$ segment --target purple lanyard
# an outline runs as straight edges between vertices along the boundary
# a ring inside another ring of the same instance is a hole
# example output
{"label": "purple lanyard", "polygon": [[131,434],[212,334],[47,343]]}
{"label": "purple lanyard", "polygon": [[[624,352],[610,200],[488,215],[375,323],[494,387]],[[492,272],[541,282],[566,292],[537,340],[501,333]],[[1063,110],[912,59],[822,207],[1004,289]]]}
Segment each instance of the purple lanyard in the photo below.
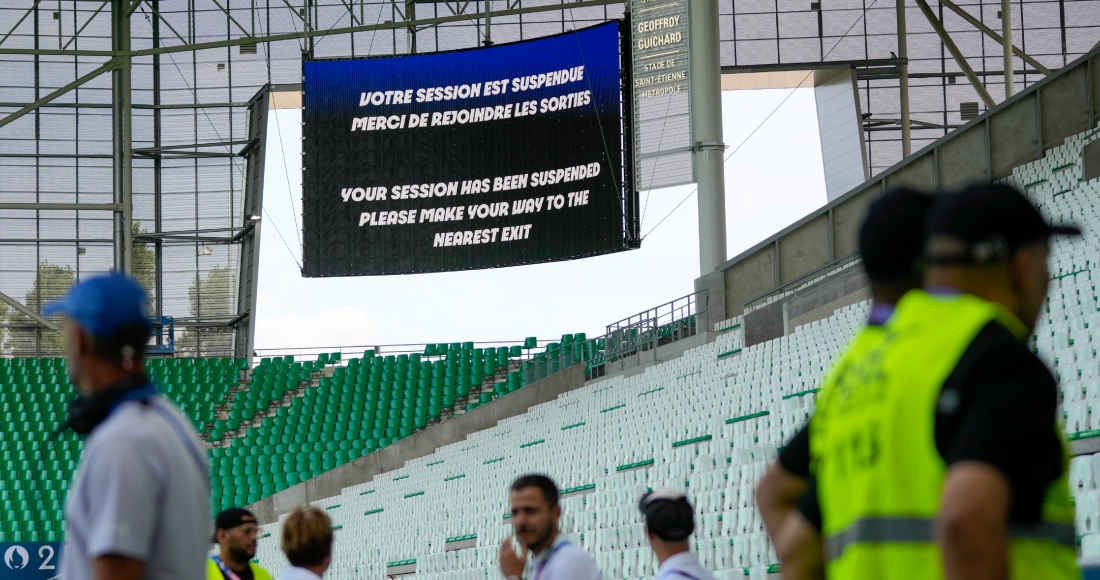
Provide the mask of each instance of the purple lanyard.
{"label": "purple lanyard", "polygon": [[535,575],[534,580],[541,580],[541,576],[544,569],[549,562],[552,556],[561,548],[569,544],[569,541],[563,541],[549,551],[544,559],[539,564]]}
{"label": "purple lanyard", "polygon": [[226,566],[224,562],[219,558],[221,557],[215,555],[210,558],[213,560],[227,580],[240,580],[240,577]]}

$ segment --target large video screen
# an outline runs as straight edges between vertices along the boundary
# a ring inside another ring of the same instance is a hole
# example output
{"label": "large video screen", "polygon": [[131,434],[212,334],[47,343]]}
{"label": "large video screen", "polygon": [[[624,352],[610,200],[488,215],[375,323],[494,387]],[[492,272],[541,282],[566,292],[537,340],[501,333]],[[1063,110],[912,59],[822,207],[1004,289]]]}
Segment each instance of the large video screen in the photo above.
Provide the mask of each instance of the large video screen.
{"label": "large video screen", "polygon": [[312,277],[417,273],[510,266],[576,258],[623,250],[635,245],[637,196],[631,178],[629,111],[624,108],[624,54],[619,21],[529,41],[460,51],[369,59],[307,60],[304,64],[303,129],[303,275]]}

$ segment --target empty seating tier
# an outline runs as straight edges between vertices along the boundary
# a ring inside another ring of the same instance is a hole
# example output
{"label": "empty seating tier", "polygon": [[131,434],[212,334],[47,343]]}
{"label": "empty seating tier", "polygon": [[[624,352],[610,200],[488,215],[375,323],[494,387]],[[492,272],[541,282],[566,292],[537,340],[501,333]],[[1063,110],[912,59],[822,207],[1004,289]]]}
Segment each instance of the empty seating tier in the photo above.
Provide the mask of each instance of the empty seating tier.
{"label": "empty seating tier", "polygon": [[[326,363],[340,363],[340,353],[324,356],[315,363],[296,363],[289,357],[263,360],[253,372],[250,389],[240,395],[242,413],[223,426],[230,431],[247,422],[226,445],[211,449],[213,511],[232,505],[247,505],[388,445],[430,425],[523,387],[518,365],[511,360],[520,352],[508,347],[475,348],[473,342],[429,345],[423,354],[376,355],[374,351],[366,351],[362,357],[346,360],[346,365],[326,367]],[[300,388],[301,393],[262,416],[256,416]],[[248,395],[254,389],[260,394]]]}
{"label": "empty seating tier", "polygon": [[[600,379],[368,481],[342,490],[341,494],[314,503],[332,516],[337,531],[332,578],[373,578],[413,570],[419,578],[440,579],[495,579],[498,545],[509,532],[507,487],[518,474],[535,471],[552,475],[562,488],[563,530],[595,556],[607,579],[646,578],[657,570],[635,503],[646,490],[669,486],[687,490],[696,510],[697,530],[692,541],[705,566],[719,571],[719,578],[761,578],[778,566],[752,497],[755,484],[783,444],[812,414],[821,378],[854,331],[866,320],[868,302],[837,309],[831,316],[793,329],[786,337],[745,346],[741,317],[716,323],[717,339],[637,374]],[[252,503],[580,362],[592,378],[603,362],[696,332],[694,318],[688,317],[646,332],[623,331],[597,340],[576,333],[540,347],[534,338],[515,346],[475,348],[473,343],[431,344],[422,353],[380,356],[370,351],[346,361],[335,354],[304,363],[285,356],[262,360],[254,370],[232,360],[151,360],[150,371],[166,395],[176,400],[210,441],[214,509]],[[1068,139],[1041,160],[1019,167],[1007,180],[1025,191],[1052,222],[1073,221],[1085,227],[1084,237],[1052,242],[1050,292],[1031,344],[1058,376],[1067,435],[1076,441],[1100,437],[1100,290],[1100,229],[1100,180],[1082,180],[1081,150],[1100,135],[1094,129]],[[0,458],[6,467],[0,474],[0,541],[63,539],[61,505],[82,443],[70,433],[49,441],[72,394],[60,359],[0,359]],[[1076,456],[1071,463],[1071,489],[1077,501],[1077,529],[1084,557],[1100,557],[1100,456]],[[278,547],[280,521],[264,525],[257,559],[270,570],[285,564]]]}
{"label": "empty seating tier", "polygon": [[[719,578],[762,578],[777,565],[754,504],[753,490],[767,463],[812,412],[821,378],[857,327],[865,322],[867,302],[838,309],[832,316],[794,329],[787,337],[744,347],[740,318],[717,323],[718,339],[629,378],[615,377],[593,382],[540,406],[359,485],[345,488],[340,495],[313,503],[333,516],[337,537],[333,578],[382,578],[397,571],[415,570],[417,577],[436,579],[495,579],[498,544],[509,533],[507,487],[515,476],[532,471],[548,473],[563,487],[563,531],[595,556],[607,579],[650,578],[657,566],[646,544],[636,502],[643,491],[668,485],[687,490],[696,509],[697,529],[692,545],[706,566],[719,572]],[[1100,435],[1100,386],[1100,366],[1094,340],[1100,340],[1100,297],[1092,272],[1100,270],[1100,238],[1094,230],[1100,208],[1100,182],[1081,180],[1080,156],[1083,145],[1099,136],[1092,130],[1070,139],[1038,162],[1021,167],[1009,180],[1024,189],[1052,221],[1072,220],[1086,228],[1083,238],[1057,241],[1052,247],[1050,303],[1032,338],[1037,352],[1054,368],[1060,380],[1069,436],[1078,439]],[[1072,460],[1073,490],[1077,498],[1077,526],[1085,556],[1100,556],[1100,455]],[[277,570],[284,562],[275,541],[260,540],[259,562]],[[270,538],[279,538],[280,522],[263,526]],[[610,351],[613,345],[599,345],[596,353]],[[645,342],[626,334],[625,341]]]}
{"label": "empty seating tier", "polygon": [[[0,541],[58,541],[64,539],[64,498],[84,442],[70,431],[56,433],[64,419],[67,405],[74,396],[63,359],[0,358],[0,463]],[[151,359],[147,365],[149,373],[158,383],[162,392],[177,403],[200,432],[215,419],[216,406],[223,404],[230,389],[238,384],[239,369],[248,365],[243,359]]]}
{"label": "empty seating tier", "polygon": [[[856,327],[866,318],[866,302],[838,310],[832,317],[800,327],[791,336],[744,349],[740,332],[724,332],[719,339],[630,378],[614,377],[594,382],[434,453],[314,505],[328,510],[338,528],[334,578],[378,578],[413,565],[419,578],[492,578],[499,542],[509,533],[507,487],[515,476],[530,471],[547,472],[563,487],[564,531],[593,554],[608,578],[652,577],[657,567],[646,542],[636,502],[645,490],[665,486],[689,489],[700,522],[694,545],[708,566],[739,578],[748,570],[758,575],[777,565],[752,500],[753,487],[769,462],[811,412],[820,377]],[[284,563],[274,541],[261,540],[259,562],[276,569]],[[278,538],[279,522],[264,526],[264,533]],[[401,519],[386,518],[386,513],[401,513]]]}

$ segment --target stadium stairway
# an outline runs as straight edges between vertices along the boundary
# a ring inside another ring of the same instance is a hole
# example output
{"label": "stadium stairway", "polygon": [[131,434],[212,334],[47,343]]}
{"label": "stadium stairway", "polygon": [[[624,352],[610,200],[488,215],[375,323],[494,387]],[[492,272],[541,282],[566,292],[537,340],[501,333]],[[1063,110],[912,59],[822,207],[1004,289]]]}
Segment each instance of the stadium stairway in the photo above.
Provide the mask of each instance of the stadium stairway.
{"label": "stadium stairway", "polygon": [[[252,369],[245,359],[150,358],[146,370],[167,397],[177,403],[207,444],[212,473],[212,514],[228,505],[247,505],[431,425],[463,413],[524,386],[522,348],[533,349],[537,343],[532,337],[523,346],[475,348],[473,342],[429,345],[423,354],[377,357],[372,350],[344,365],[340,353],[321,354],[315,361],[294,362],[293,357],[264,358]],[[66,405],[73,395],[63,358],[0,358],[0,460],[5,468],[0,475],[0,541],[59,541],[64,539],[63,500],[84,443],[70,432],[48,439],[63,419]],[[331,430],[314,421],[298,421],[300,417],[327,416],[332,404],[335,416],[362,414],[370,406],[354,404],[369,398],[402,405],[357,424],[333,422],[344,430]],[[306,458],[302,465],[288,458],[292,455]],[[376,360],[375,372],[365,371]],[[410,363],[421,364],[414,373]]]}
{"label": "stadium stairway", "polygon": [[322,355],[316,362],[294,362],[292,357],[264,358],[245,381],[247,387],[234,395],[228,419],[217,421],[211,433],[212,511],[232,505],[247,505],[398,441],[420,430],[466,412],[525,386],[516,357],[522,354],[522,346],[475,348],[475,342],[428,345],[422,353],[379,356],[371,349],[341,365],[340,353]]}
{"label": "stadium stairway", "polygon": [[[753,488],[780,447],[812,413],[820,378],[856,328],[864,322],[869,304],[864,302],[836,310],[831,317],[801,326],[782,338],[745,348],[739,318],[718,322],[719,339],[633,376],[600,379],[427,455],[314,504],[331,514],[337,534],[332,578],[374,578],[407,575],[432,579],[495,579],[498,545],[509,533],[506,489],[513,477],[532,470],[550,474],[563,487],[563,532],[593,554],[607,579],[650,578],[657,566],[647,545],[635,502],[644,491],[668,485],[687,490],[696,508],[697,526],[693,547],[707,567],[718,571],[718,578],[766,578],[778,568],[754,503]],[[1092,271],[1100,278],[1100,239],[1094,225],[1100,223],[1100,180],[1081,181],[1081,149],[1100,135],[1089,130],[1071,138],[1038,161],[1019,168],[1007,180],[1024,189],[1051,221],[1073,220],[1087,229],[1083,238],[1054,241],[1050,261],[1052,278],[1047,310],[1032,338],[1033,347],[1058,375],[1067,435],[1077,456],[1071,460],[1071,487],[1077,502],[1077,528],[1084,558],[1100,556],[1100,405],[1100,364],[1096,347],[1100,340],[1100,297]],[[277,570],[285,563],[277,547],[281,520],[264,525],[257,561]]]}
{"label": "stadium stairway", "polygon": [[242,374],[240,385],[232,389],[223,404],[218,407],[219,412],[214,423],[203,434],[212,448],[227,447],[234,438],[244,435],[250,427],[256,426],[265,418],[273,415],[279,407],[289,405],[294,397],[303,395],[308,387],[318,384],[319,379],[327,374],[331,376],[332,368],[339,360],[339,353],[322,353],[315,361],[295,362],[293,357],[263,358],[257,367],[245,370]]}

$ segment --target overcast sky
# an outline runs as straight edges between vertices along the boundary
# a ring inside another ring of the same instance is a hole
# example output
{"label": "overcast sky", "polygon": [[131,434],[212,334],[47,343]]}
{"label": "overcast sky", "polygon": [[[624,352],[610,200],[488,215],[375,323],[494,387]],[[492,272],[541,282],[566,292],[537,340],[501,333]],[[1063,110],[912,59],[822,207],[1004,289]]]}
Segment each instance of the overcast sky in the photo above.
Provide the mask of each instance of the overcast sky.
{"label": "overcast sky", "polygon": [[[301,261],[301,113],[295,109],[273,111],[268,133],[257,317],[257,349],[469,341],[520,341],[529,336],[554,340],[564,333],[602,334],[607,324],[690,293],[699,271],[697,240],[697,202],[693,194],[676,209],[694,187],[680,187],[641,193],[643,246],[638,250],[566,262],[477,271],[380,277],[302,278],[295,260]],[[725,170],[728,257],[732,257],[824,204],[826,197],[813,89],[723,92],[724,141],[729,145]]]}

